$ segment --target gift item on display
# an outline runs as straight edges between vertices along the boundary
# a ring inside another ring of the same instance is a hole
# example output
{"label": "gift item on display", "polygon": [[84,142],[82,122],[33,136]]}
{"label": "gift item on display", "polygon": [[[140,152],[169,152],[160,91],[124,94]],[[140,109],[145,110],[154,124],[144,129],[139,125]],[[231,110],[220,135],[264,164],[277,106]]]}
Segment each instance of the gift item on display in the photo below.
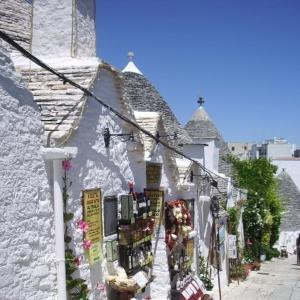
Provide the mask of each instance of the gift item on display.
{"label": "gift item on display", "polygon": [[134,213],[134,204],[133,195],[121,195],[120,199],[121,203],[121,221],[124,223],[129,224],[133,223]]}
{"label": "gift item on display", "polygon": [[[148,197],[143,193],[135,193],[133,190],[133,184],[130,185],[130,194],[120,196],[121,208],[121,217],[118,221],[117,234],[119,266],[125,273],[121,276],[108,276],[107,283],[110,289],[109,295],[108,299],[112,300],[126,299],[131,295],[132,297],[143,290],[149,282],[150,270],[154,261],[152,250],[152,239],[155,226],[155,219],[150,216],[150,208],[151,204]],[[113,250],[114,244],[107,243],[107,259],[113,262]]]}
{"label": "gift item on display", "polygon": [[168,202],[165,209],[165,214],[166,234],[165,239],[167,246],[168,260],[171,283],[171,299],[174,300],[178,299],[183,300],[190,300],[199,299],[201,293],[197,290],[200,289],[193,286],[191,274],[191,266],[193,261],[194,249],[194,242],[195,232],[192,227],[192,221],[190,209],[193,207],[184,200],[181,199]]}
{"label": "gift item on display", "polygon": [[201,281],[198,277],[194,277],[190,275],[188,275],[182,280],[178,281],[176,285],[176,289],[172,289],[172,300],[197,300],[202,299],[202,297],[206,295],[206,292],[202,282]]}
{"label": "gift item on display", "polygon": [[148,200],[144,193],[136,193],[135,195],[137,203],[137,217],[147,217],[148,209]]}
{"label": "gift item on display", "polygon": [[120,265],[125,269],[126,273],[130,275],[134,273],[142,268],[146,266],[151,266],[153,261],[152,246],[151,240],[147,241],[146,241],[135,247],[133,246],[124,246],[120,245],[119,248]]}
{"label": "gift item on display", "polygon": [[112,262],[118,260],[118,251],[117,242],[116,240],[106,241],[106,258],[108,262]]}

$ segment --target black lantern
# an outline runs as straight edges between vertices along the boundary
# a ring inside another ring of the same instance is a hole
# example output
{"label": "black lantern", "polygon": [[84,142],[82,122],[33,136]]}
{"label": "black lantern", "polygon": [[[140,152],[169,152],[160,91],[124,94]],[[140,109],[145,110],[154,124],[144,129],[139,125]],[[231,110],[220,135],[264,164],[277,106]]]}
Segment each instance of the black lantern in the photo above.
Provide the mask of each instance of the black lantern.
{"label": "black lantern", "polygon": [[115,137],[113,136],[120,137],[128,137],[128,139],[124,141],[126,141],[135,142],[133,132],[129,133],[124,133],[114,134],[110,133],[110,132],[109,128],[105,128],[103,134],[105,146],[107,148],[109,148],[110,142],[111,137]]}
{"label": "black lantern", "polygon": [[219,200],[217,196],[213,196],[211,200],[211,203],[210,207],[212,214],[214,218],[218,218],[219,216],[219,211],[220,207],[219,204]]}

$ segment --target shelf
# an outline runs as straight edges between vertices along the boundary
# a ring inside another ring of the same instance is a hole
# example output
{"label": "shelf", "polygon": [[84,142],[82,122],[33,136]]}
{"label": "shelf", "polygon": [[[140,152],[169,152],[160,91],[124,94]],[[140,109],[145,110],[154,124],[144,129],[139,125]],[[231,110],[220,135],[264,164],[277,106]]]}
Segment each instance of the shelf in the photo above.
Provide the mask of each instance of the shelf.
{"label": "shelf", "polygon": [[121,246],[125,246],[123,247],[131,248],[129,247],[135,248],[140,245],[146,242],[151,241],[152,237],[152,233],[151,235],[149,235],[145,237],[144,238],[139,240],[135,242],[124,245],[125,244],[120,244],[120,241],[119,244]]}

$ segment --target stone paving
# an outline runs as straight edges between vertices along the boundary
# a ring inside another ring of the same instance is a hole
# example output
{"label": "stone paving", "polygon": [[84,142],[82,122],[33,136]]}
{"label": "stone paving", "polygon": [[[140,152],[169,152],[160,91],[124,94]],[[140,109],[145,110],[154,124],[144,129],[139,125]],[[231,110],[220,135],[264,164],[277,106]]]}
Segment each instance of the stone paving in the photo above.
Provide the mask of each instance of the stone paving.
{"label": "stone paving", "polygon": [[[281,259],[274,259],[270,262],[266,262],[262,264],[260,271],[252,271],[247,279],[239,284],[239,285],[235,282],[222,289],[222,300],[296,300],[300,300],[300,266],[296,265],[296,255],[290,255],[289,258]],[[219,298],[217,290],[214,295],[214,300],[218,300]]]}

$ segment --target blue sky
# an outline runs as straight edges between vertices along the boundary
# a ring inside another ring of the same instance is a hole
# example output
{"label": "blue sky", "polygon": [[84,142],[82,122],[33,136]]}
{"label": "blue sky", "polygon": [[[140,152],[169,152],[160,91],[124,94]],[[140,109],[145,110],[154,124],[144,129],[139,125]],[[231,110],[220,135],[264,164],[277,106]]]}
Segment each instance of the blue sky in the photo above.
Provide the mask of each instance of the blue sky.
{"label": "blue sky", "polygon": [[208,113],[227,141],[258,141],[276,136],[286,138],[291,142],[300,145],[300,104],[300,0],[294,0],[171,0],[97,0],[97,46],[98,56],[119,68],[123,68],[127,62],[127,52],[131,49],[135,54],[135,63],[144,74],[156,87],[171,107],[182,124],[186,123],[197,106],[197,98],[202,95],[206,100],[205,107]]}

